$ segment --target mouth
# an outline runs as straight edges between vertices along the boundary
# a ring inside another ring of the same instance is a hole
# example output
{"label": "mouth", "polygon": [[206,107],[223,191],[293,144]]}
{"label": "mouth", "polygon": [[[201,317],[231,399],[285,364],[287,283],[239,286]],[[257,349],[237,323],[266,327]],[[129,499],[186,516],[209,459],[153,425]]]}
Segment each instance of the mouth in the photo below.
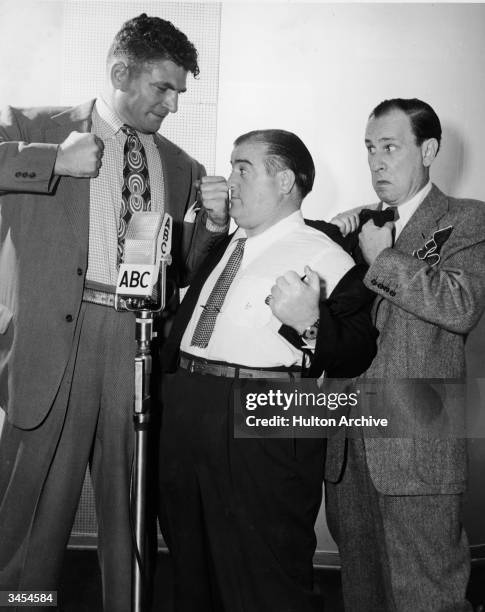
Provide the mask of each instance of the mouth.
{"label": "mouth", "polygon": [[383,179],[379,179],[376,181],[376,185],[380,186],[384,186],[392,184],[391,183],[390,181]]}
{"label": "mouth", "polygon": [[235,197],[231,197],[229,204],[228,211],[230,216],[233,213],[235,208],[237,209],[237,208],[240,203],[240,198]]}
{"label": "mouth", "polygon": [[151,111],[151,114],[155,117],[160,121],[164,121],[162,120],[167,116],[166,112],[165,114],[161,114]]}

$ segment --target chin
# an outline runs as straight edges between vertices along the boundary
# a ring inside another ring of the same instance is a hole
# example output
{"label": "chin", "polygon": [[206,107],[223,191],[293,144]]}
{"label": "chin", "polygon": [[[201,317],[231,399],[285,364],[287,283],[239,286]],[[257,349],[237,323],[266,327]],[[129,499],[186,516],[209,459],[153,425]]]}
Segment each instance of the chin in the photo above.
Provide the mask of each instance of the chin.
{"label": "chin", "polygon": [[390,198],[392,194],[390,192],[388,186],[375,186],[374,189],[377,195],[382,199],[386,199],[386,200]]}

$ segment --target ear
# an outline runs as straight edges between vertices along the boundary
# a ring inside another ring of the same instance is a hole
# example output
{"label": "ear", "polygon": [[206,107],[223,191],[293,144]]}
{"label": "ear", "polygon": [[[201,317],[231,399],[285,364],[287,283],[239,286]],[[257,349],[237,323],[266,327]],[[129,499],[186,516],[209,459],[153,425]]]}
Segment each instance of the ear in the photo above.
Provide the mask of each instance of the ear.
{"label": "ear", "polygon": [[129,80],[129,69],[127,65],[122,61],[118,61],[113,63],[110,69],[110,78],[113,88],[118,90],[125,91],[127,87]]}
{"label": "ear", "polygon": [[278,176],[279,184],[281,192],[285,194],[289,194],[293,188],[295,184],[295,175],[292,170],[288,168],[278,172]]}
{"label": "ear", "polygon": [[430,167],[434,160],[437,154],[438,150],[438,142],[436,138],[431,138],[424,141],[421,145],[421,150],[424,167]]}

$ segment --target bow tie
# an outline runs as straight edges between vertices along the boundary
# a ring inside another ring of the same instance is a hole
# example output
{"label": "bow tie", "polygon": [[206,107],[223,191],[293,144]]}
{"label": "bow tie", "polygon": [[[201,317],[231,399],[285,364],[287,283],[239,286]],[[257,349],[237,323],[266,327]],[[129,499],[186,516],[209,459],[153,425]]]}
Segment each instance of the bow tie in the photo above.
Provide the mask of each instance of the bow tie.
{"label": "bow tie", "polygon": [[359,231],[365,223],[371,219],[373,220],[376,226],[381,227],[387,222],[391,221],[396,221],[399,217],[399,213],[397,207],[390,207],[384,210],[380,210],[362,209],[359,214]]}

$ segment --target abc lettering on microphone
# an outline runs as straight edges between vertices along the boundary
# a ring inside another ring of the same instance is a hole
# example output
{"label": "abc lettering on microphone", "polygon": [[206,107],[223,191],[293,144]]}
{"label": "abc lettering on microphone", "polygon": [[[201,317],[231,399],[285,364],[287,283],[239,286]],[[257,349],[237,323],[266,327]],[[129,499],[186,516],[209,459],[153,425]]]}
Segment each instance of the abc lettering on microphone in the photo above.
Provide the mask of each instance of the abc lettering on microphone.
{"label": "abc lettering on microphone", "polygon": [[170,262],[172,227],[172,217],[166,213],[163,217],[160,212],[141,212],[133,214],[128,226],[125,240],[124,255],[124,262],[120,264],[116,288],[117,308],[131,310],[144,309],[159,310],[164,304],[164,280],[165,268]]}
{"label": "abc lettering on microphone", "polygon": [[151,290],[154,284],[154,276],[156,265],[128,264],[122,264],[122,271],[120,268],[120,276],[118,286],[119,292],[124,295],[145,296],[149,297],[151,294]]}

